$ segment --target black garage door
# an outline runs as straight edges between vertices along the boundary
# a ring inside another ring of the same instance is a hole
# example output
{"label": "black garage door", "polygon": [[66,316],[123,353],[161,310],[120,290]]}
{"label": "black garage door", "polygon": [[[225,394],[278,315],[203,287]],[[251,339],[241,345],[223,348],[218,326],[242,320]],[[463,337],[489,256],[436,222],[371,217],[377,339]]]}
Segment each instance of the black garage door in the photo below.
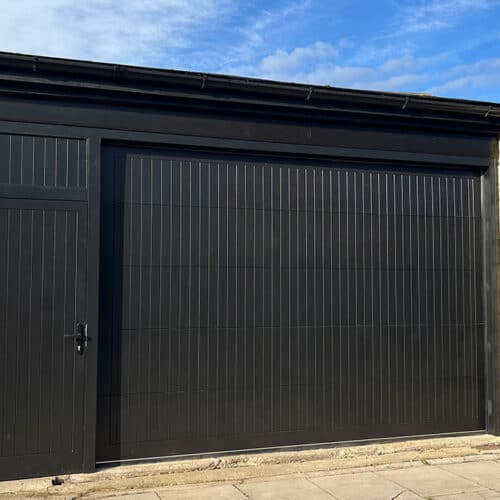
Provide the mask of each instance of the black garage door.
{"label": "black garage door", "polygon": [[411,169],[311,161],[274,161],[204,154],[110,148],[104,151],[102,210],[102,254],[99,394],[98,401],[98,461],[209,451],[368,438],[484,429],[482,230],[480,203],[480,178],[467,171]]}

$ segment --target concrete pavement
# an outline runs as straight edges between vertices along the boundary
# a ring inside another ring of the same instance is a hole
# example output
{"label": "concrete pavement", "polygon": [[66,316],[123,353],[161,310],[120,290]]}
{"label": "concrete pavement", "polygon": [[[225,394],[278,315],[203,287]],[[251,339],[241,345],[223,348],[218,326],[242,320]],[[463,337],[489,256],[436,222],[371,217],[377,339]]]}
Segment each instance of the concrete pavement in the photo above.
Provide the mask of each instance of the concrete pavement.
{"label": "concrete pavement", "polygon": [[62,498],[69,500],[84,498],[111,498],[115,500],[210,499],[306,499],[396,498],[401,499],[424,498],[500,498],[500,437],[484,434],[449,437],[438,437],[400,441],[358,444],[301,450],[287,450],[224,456],[187,459],[102,468],[93,473],[63,475],[59,485],[52,485],[53,477],[37,478],[12,481],[0,481],[0,500],[26,498]]}
{"label": "concrete pavement", "polygon": [[297,500],[302,499],[313,500],[396,499],[400,500],[427,499],[500,499],[500,453],[487,456],[481,456],[432,460],[426,463],[391,464],[391,466],[369,467],[356,470],[322,472],[303,474],[299,477],[244,481],[230,484],[172,487],[111,497],[115,500],[244,500],[263,500],[267,499],[286,500]]}

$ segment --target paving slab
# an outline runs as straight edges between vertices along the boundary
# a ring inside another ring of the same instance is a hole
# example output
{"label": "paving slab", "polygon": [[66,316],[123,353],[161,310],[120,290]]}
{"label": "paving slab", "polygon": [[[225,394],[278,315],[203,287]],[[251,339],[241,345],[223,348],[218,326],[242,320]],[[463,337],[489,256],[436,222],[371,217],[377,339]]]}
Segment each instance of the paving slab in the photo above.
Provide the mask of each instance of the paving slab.
{"label": "paving slab", "polygon": [[485,455],[475,455],[459,457],[453,457],[437,459],[429,459],[425,461],[431,465],[452,464],[456,463],[471,462],[490,461],[493,459],[491,455],[483,454]]}
{"label": "paving slab", "polygon": [[331,493],[336,499],[341,500],[365,499],[382,500],[391,499],[398,495],[398,499],[402,497],[403,493],[409,493],[405,498],[409,499],[417,499],[421,497],[411,492],[406,491],[406,488],[399,485],[372,472],[352,474],[341,476],[331,476],[315,477],[312,481],[323,489]]}
{"label": "paving slab", "polygon": [[254,500],[270,499],[277,500],[332,500],[332,496],[310,481],[306,479],[299,478],[297,479],[289,479],[251,483],[245,483],[237,486],[249,499]]}
{"label": "paving slab", "polygon": [[122,495],[109,497],[110,499],[115,500],[158,500],[158,496],[153,492],[147,492],[143,493],[131,493],[126,495]]}
{"label": "paving slab", "polygon": [[437,496],[432,497],[432,499],[439,500],[492,500],[496,500],[500,499],[498,493],[492,490],[482,490],[482,491],[457,494]]}
{"label": "paving slab", "polygon": [[220,486],[207,486],[195,488],[174,489],[158,490],[156,500],[158,500],[158,496],[162,500],[212,500],[244,500],[246,499],[245,495],[238,490],[234,485],[222,485]]}
{"label": "paving slab", "polygon": [[440,465],[440,468],[466,479],[474,482],[484,487],[496,490],[500,496],[500,463],[495,461],[481,462],[469,462],[444,465]]}
{"label": "paving slab", "polygon": [[[423,498],[419,496],[413,492],[407,490],[397,495],[397,500],[412,500],[421,499]],[[393,500],[394,496],[393,498],[392,496],[390,500]]]}
{"label": "paving slab", "polygon": [[[48,496],[49,495],[40,496],[40,495],[25,497],[20,497],[19,495],[1,494],[0,495],[0,500],[19,500],[22,498],[29,498],[29,500],[47,500]],[[74,496],[59,496],[58,495],[57,500],[74,500]]]}
{"label": "paving slab", "polygon": [[[441,495],[454,495],[482,490],[485,488],[470,480],[461,477],[446,470],[443,467],[431,466],[410,469],[383,471],[374,473],[388,480],[392,481],[409,490],[425,498]],[[459,466],[464,464],[455,464]]]}

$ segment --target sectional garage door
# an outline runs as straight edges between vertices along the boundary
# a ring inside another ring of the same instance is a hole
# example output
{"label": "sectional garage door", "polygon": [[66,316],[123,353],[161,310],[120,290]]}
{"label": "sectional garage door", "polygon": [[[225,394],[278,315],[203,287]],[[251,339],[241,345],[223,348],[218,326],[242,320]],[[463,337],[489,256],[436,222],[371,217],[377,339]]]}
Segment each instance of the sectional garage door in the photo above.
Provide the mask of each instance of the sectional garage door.
{"label": "sectional garage door", "polygon": [[347,163],[265,159],[211,154],[110,147],[103,151],[101,297],[98,416],[98,462],[177,454],[369,438],[478,430],[484,428],[484,337],[481,199],[480,178],[471,172]]}

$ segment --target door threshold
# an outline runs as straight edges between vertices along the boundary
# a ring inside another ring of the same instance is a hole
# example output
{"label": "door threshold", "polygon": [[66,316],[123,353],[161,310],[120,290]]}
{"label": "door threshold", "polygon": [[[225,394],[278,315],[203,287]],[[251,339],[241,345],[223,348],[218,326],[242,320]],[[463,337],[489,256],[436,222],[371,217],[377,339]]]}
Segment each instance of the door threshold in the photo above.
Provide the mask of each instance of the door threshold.
{"label": "door threshold", "polygon": [[324,442],[304,444],[266,447],[239,449],[209,452],[171,455],[139,458],[118,460],[96,461],[96,468],[103,468],[124,465],[140,464],[184,460],[193,460],[207,458],[217,458],[235,455],[240,455],[259,454],[273,452],[289,452],[310,450],[323,448],[324,449],[340,447],[370,445],[368,444],[387,443],[414,440],[482,435],[487,434],[486,429],[481,430],[431,434],[409,435],[381,438],[372,438],[356,440],[350,440],[330,442]]}

